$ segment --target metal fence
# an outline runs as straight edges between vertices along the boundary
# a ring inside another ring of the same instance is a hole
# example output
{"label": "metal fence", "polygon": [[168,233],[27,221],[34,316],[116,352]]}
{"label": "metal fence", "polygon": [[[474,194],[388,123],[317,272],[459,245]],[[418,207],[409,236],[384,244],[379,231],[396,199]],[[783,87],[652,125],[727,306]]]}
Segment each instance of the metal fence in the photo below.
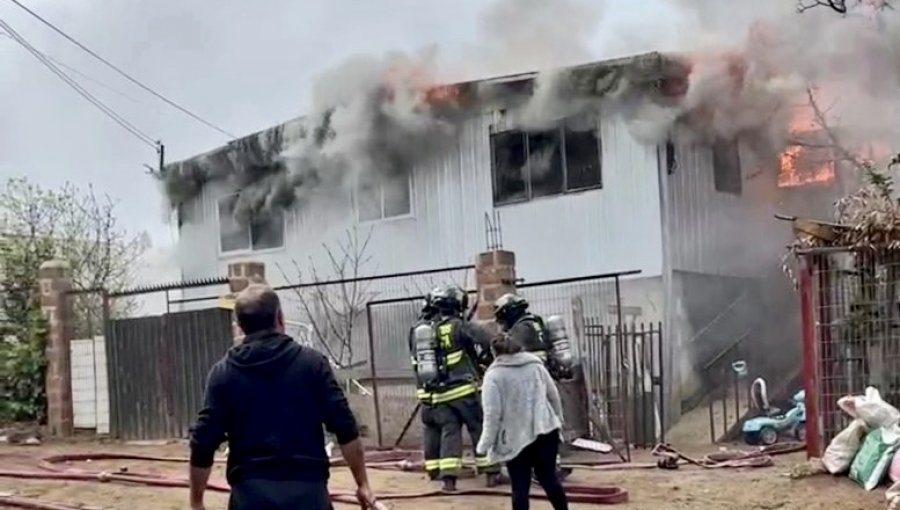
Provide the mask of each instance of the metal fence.
{"label": "metal fence", "polygon": [[[231,315],[229,311],[216,308],[170,313],[174,294],[187,289],[206,287],[226,287],[227,278],[212,279],[164,284],[112,291],[104,289],[82,289],[70,291],[67,296],[72,312],[74,330],[79,337],[89,335],[103,338],[106,370],[100,370],[96,349],[89,351],[94,360],[84,360],[93,370],[92,396],[95,410],[95,426],[103,422],[108,422],[110,436],[126,439],[149,439],[185,437],[200,408],[207,374],[212,365],[223,356],[232,343]],[[148,296],[161,297],[165,296],[165,309],[160,298],[157,313],[142,316],[141,302]],[[108,408],[103,410],[99,404],[108,400]]]}
{"label": "metal fence", "polygon": [[807,417],[807,448],[810,455],[820,455],[823,447],[849,422],[837,405],[837,400],[844,395],[862,393],[868,385],[878,388],[885,400],[896,406],[900,403],[900,250],[887,251],[832,249],[818,249],[803,253],[799,280],[801,297],[803,336],[803,376],[806,393]]}
{"label": "metal fence", "polygon": [[283,285],[274,287],[280,298],[285,316],[288,333],[307,345],[320,351],[330,359],[335,367],[343,370],[347,376],[356,378],[365,374],[365,368],[369,361],[367,303],[404,296],[423,294],[435,286],[453,284],[465,287],[473,280],[473,264],[408,272],[329,279],[313,279],[313,281]]}
{"label": "metal fence", "polygon": [[[420,444],[421,439],[419,427],[410,427],[417,405],[413,375],[409,361],[408,332],[422,306],[423,295],[370,301],[366,306],[366,321],[368,325],[368,349],[369,353],[368,374],[361,377],[370,383],[374,396],[373,420],[379,446]],[[518,286],[518,292],[529,300],[530,310],[542,316],[559,315],[564,318],[573,337],[576,354],[583,357],[588,354],[588,342],[584,341],[586,324],[592,327],[604,326],[613,328],[622,324],[620,278],[624,275],[636,275],[639,271],[523,284]],[[655,325],[642,331],[634,331],[630,337],[633,346],[626,350],[637,358],[646,338],[645,351],[650,352],[649,344],[654,344],[654,362],[659,368],[661,329]],[[610,362],[620,364],[628,362],[623,358],[615,358]]]}
{"label": "metal fence", "polygon": [[664,371],[662,333],[662,323],[643,323],[608,326],[595,319],[587,318],[584,327],[584,337],[580,339],[581,353],[590,405],[589,411],[594,435],[613,443],[623,455],[623,460],[630,461],[631,447],[649,448],[664,440],[663,418],[665,411],[665,401],[663,391]]}

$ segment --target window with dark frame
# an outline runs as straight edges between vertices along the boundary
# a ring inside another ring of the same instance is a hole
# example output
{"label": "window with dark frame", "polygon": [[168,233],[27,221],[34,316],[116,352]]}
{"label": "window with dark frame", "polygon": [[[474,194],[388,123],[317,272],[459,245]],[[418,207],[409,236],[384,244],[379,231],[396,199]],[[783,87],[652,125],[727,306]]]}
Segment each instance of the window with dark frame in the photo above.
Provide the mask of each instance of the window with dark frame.
{"label": "window with dark frame", "polygon": [[742,194],[742,175],[738,142],[731,140],[725,140],[719,139],[712,145],[713,161],[714,186],[716,191],[738,195]]}
{"label": "window with dark frame", "polygon": [[247,224],[242,224],[234,218],[234,209],[239,195],[235,194],[220,198],[217,204],[218,210],[220,251],[223,253],[252,250],[262,250],[280,248],[284,246],[284,229],[285,219],[284,212],[279,209],[272,209]]}
{"label": "window with dark frame", "polygon": [[356,207],[359,221],[375,221],[403,216],[411,214],[411,178],[408,170],[387,178],[367,180],[361,178],[356,188]]}
{"label": "window with dark frame", "polygon": [[565,122],[556,129],[532,132],[513,130],[492,133],[490,138],[492,155],[493,192],[495,206],[526,201],[537,198],[602,187],[602,145],[594,121],[588,117],[579,117]]}

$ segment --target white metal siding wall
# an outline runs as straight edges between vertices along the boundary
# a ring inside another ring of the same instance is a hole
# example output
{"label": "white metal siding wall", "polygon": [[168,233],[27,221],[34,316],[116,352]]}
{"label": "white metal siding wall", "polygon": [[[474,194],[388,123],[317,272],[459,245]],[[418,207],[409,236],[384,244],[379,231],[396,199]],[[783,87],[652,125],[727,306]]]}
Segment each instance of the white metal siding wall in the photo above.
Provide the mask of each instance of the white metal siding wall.
{"label": "white metal siding wall", "polygon": [[[550,198],[500,208],[504,247],[516,252],[520,277],[534,281],[641,268],[644,277],[662,274],[662,238],[655,148],[638,144],[616,117],[601,120],[603,143],[603,189]],[[420,270],[471,263],[476,254],[485,249],[484,214],[493,211],[489,133],[491,117],[485,114],[473,118],[462,127],[457,144],[448,154],[418,168],[413,176],[413,216],[359,225],[361,236],[371,227],[374,231],[369,253],[373,262],[365,271],[370,274]],[[226,187],[209,185],[192,204],[180,237],[184,276],[189,279],[225,274],[228,263],[249,258],[265,262],[269,279],[276,284],[284,281],[277,266],[281,264],[294,279],[293,259],[305,267],[311,259],[324,274],[327,266],[322,243],[333,244],[350,228],[356,225],[346,192],[337,199],[320,198],[295,209],[288,217],[285,249],[231,256],[219,255],[216,210],[216,198],[228,192]]]}
{"label": "white metal siding wall", "polygon": [[104,337],[97,337],[92,340],[88,339],[73,340],[70,345],[72,370],[72,385],[74,424],[75,428],[94,429],[100,434],[109,434],[109,407],[107,369]]}
{"label": "white metal siding wall", "polygon": [[769,188],[775,189],[770,175],[755,173],[752,155],[742,149],[742,192],[739,196],[715,190],[712,151],[706,146],[684,144],[677,147],[677,167],[673,174],[661,176],[666,180],[666,199],[668,251],[667,256],[671,269],[724,276],[757,276],[761,263],[770,264],[764,255],[775,256],[783,243],[775,242],[770,247],[765,244],[783,225],[778,224],[772,216],[776,203]]}

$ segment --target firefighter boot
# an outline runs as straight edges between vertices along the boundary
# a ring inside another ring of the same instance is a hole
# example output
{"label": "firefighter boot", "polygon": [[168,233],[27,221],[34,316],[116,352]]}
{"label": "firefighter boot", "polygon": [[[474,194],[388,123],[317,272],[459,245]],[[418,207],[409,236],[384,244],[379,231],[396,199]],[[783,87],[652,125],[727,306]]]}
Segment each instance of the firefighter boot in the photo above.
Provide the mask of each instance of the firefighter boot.
{"label": "firefighter boot", "polygon": [[487,473],[486,476],[486,488],[493,488],[509,483],[509,478],[505,476],[501,473]]}
{"label": "firefighter boot", "polygon": [[443,479],[443,484],[442,491],[447,492],[457,492],[457,481],[455,477],[447,477]]}

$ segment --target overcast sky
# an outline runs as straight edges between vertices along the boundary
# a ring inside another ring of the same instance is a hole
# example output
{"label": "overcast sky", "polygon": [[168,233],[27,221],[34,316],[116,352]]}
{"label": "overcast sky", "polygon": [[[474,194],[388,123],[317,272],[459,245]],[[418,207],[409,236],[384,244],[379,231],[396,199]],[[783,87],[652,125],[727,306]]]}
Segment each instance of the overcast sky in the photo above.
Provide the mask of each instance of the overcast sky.
{"label": "overcast sky", "polygon": [[[354,54],[417,49],[434,44],[445,57],[460,54],[478,37],[478,19],[488,0],[263,0],[114,0],[21,0],[69,34],[158,91],[232,133],[242,136],[300,115],[308,105],[310,85],[316,75]],[[165,245],[172,240],[164,220],[164,201],[154,181],[144,173],[143,165],[157,162],[153,151],[95,109],[9,38],[0,37],[0,177],[23,176],[48,187],[67,180],[82,186],[90,185],[120,201],[120,220],[131,230],[148,230],[156,245]],[[165,143],[170,161],[186,158],[225,143],[227,138],[173,110],[111,72],[7,0],[0,0],[0,16],[39,50],[101,84],[72,73],[73,78],[145,132]],[[598,23],[591,50],[598,58],[627,51],[653,49],[663,32],[674,30],[662,6],[663,0],[608,0],[602,22]],[[620,34],[629,34],[628,49],[622,49]]]}

